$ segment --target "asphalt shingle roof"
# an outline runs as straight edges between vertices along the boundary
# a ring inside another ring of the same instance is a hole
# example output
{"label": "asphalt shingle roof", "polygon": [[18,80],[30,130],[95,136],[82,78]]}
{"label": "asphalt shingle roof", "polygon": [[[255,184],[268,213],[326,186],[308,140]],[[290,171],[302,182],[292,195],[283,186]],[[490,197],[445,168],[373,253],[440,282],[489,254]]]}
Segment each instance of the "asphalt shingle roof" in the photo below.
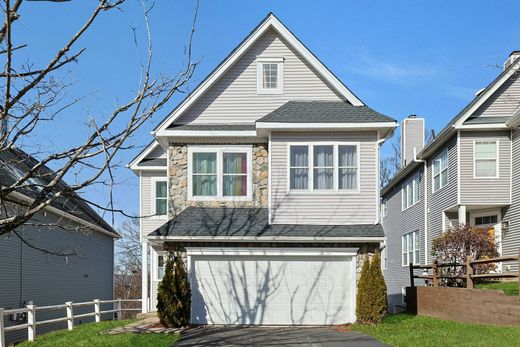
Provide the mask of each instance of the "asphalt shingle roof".
{"label": "asphalt shingle roof", "polygon": [[138,163],[138,166],[145,167],[166,167],[167,165],[167,158],[146,158],[142,160],[142,161]]}
{"label": "asphalt shingle roof", "polygon": [[354,106],[346,102],[340,101],[288,101],[288,102],[257,121],[258,122],[304,123],[359,123],[382,122],[396,122],[395,120],[372,109],[366,106]]}
{"label": "asphalt shingle roof", "polygon": [[168,129],[177,130],[184,130],[215,131],[223,130],[224,131],[244,131],[255,130],[256,128],[255,123],[247,124],[226,124],[221,123],[217,124],[195,124],[175,125],[168,127]]}
{"label": "asphalt shingle roof", "polygon": [[198,236],[229,237],[233,236],[264,237],[363,237],[384,237],[382,225],[365,224],[359,225],[333,225],[329,226],[319,225],[299,225],[293,224],[287,225],[275,224],[268,224],[268,208],[212,208],[188,207],[175,217],[150,234],[150,236],[189,236],[194,237]]}

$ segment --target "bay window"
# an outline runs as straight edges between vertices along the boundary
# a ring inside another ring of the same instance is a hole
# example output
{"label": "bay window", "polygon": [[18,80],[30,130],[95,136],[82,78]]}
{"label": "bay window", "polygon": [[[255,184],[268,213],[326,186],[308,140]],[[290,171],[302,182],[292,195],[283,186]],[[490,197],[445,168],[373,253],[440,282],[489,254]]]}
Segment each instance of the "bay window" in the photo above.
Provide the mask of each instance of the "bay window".
{"label": "bay window", "polygon": [[199,146],[197,147],[189,147],[188,183],[189,199],[198,200],[251,200],[251,180],[252,146],[239,146],[213,147]]}
{"label": "bay window", "polygon": [[299,144],[289,145],[289,190],[298,191],[298,190],[315,191],[327,190],[358,191],[359,182],[359,173],[358,144],[331,144],[315,143],[317,144],[303,145]]}
{"label": "bay window", "polygon": [[498,169],[497,171],[498,163],[498,140],[475,140],[474,145],[474,177],[479,178],[494,178],[498,177]]}

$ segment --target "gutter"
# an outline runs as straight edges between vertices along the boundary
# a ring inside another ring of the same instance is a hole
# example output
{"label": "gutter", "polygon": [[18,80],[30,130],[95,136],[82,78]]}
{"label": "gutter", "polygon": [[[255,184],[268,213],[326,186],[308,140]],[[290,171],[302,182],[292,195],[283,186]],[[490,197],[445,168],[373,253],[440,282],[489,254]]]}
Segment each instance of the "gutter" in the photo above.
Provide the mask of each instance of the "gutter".
{"label": "gutter", "polygon": [[424,171],[424,191],[423,195],[424,201],[424,264],[427,264],[428,236],[428,201],[427,197],[428,185],[427,162],[427,160],[417,159],[417,154],[414,147],[414,157],[413,162],[419,163],[423,163]]}
{"label": "gutter", "polygon": [[285,242],[332,242],[378,242],[386,241],[386,236],[376,237],[312,237],[290,236],[232,236],[157,236],[149,235],[144,237],[150,241],[190,241],[213,242],[264,242],[268,241]]}

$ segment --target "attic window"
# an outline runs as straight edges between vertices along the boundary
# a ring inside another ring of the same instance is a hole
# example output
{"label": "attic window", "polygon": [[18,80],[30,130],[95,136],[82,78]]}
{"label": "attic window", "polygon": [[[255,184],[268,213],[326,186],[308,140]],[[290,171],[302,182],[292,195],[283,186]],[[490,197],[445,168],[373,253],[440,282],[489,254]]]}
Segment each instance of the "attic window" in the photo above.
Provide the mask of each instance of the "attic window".
{"label": "attic window", "polygon": [[257,90],[258,94],[283,94],[283,58],[259,57],[257,60]]}

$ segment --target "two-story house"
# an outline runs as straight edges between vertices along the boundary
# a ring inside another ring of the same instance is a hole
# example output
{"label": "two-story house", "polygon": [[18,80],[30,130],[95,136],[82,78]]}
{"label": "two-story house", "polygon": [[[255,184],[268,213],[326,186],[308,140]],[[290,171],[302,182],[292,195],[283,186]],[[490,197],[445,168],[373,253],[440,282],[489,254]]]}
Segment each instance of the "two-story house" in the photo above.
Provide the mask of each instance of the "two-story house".
{"label": "two-story house", "polygon": [[[140,176],[141,231],[143,250],[143,298],[145,310],[155,311],[157,289],[163,274],[166,251],[178,251],[185,257],[192,291],[192,322],[196,324],[337,324],[355,321],[355,300],[357,275],[361,262],[384,242],[385,237],[379,219],[379,146],[392,135],[396,121],[369,108],[356,96],[305,46],[274,16],[270,13],[190,95],[173,110],[153,131],[154,141],[133,160],[129,167]],[[146,263],[148,251],[151,255],[150,277]]]}
{"label": "two-story house", "polygon": [[[520,247],[520,130],[520,76],[518,70],[520,63],[520,52],[513,52],[505,64],[503,72],[484,89],[478,92],[473,101],[454,117],[432,142],[424,147],[424,119],[412,117],[405,119],[402,126],[402,155],[403,167],[382,190],[382,219],[387,239],[388,260],[385,271],[385,276],[388,286],[390,309],[403,304],[404,287],[410,285],[408,264],[423,264],[431,262],[431,241],[450,227],[459,224],[493,228],[499,253],[503,255],[517,255]],[[497,271],[508,271],[517,265],[505,263],[505,268],[498,267]]]}

